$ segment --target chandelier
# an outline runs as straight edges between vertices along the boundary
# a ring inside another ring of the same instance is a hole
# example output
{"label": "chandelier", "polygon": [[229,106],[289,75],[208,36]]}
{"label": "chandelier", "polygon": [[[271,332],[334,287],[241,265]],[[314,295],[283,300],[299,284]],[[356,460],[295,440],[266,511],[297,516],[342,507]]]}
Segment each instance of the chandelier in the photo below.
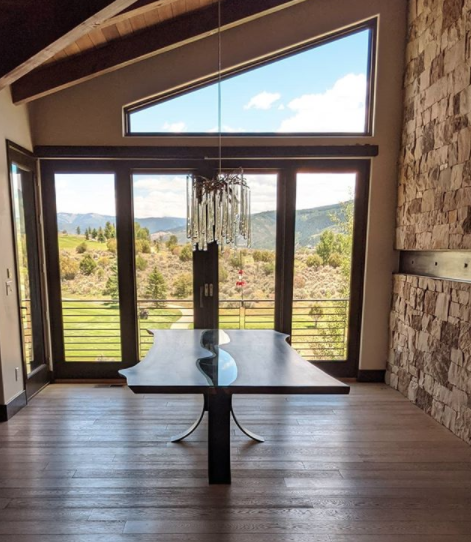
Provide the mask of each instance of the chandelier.
{"label": "chandelier", "polygon": [[207,251],[209,243],[216,242],[223,251],[225,245],[235,247],[244,241],[249,248],[251,244],[250,190],[242,170],[227,173],[222,171],[222,162],[221,83],[222,75],[221,52],[221,0],[218,0],[218,135],[219,165],[217,175],[211,179],[195,174],[190,174],[187,179],[187,237],[191,240],[193,251]]}
{"label": "chandelier", "polygon": [[187,236],[192,242],[193,250],[208,250],[208,243],[215,242],[223,249],[225,245],[236,246],[244,240],[249,248],[251,241],[250,190],[241,169],[239,172],[218,174],[213,180],[201,176],[189,175],[187,181]]}

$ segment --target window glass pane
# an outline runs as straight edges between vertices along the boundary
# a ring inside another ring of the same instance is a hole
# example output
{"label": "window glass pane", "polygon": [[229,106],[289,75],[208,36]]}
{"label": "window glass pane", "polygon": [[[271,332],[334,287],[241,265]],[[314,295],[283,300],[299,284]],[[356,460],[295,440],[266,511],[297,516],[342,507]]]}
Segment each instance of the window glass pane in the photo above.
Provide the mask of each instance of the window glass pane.
{"label": "window glass pane", "polygon": [[115,183],[114,174],[56,174],[55,179],[61,285],[65,351],[65,361],[78,362],[98,362],[121,361],[121,341],[117,262]]}
{"label": "window glass pane", "polygon": [[227,248],[219,254],[219,311],[220,327],[224,329],[273,329],[274,325],[275,264],[276,250],[276,212],[277,176],[273,174],[245,174],[251,195],[252,243],[250,248]]}
{"label": "window glass pane", "polygon": [[183,174],[156,174],[133,174],[133,192],[136,276],[140,338],[140,356],[143,357],[153,343],[153,338],[146,330],[157,329],[189,329],[193,327],[193,280],[192,249],[186,238],[186,198],[187,176]]}
{"label": "window glass pane", "polygon": [[26,179],[22,178],[29,173],[21,170],[17,165],[13,164],[11,173],[12,179],[13,209],[13,214],[15,225],[17,256],[17,262],[20,304],[20,312],[23,340],[23,352],[25,360],[27,375],[35,368],[34,360],[33,339],[31,304],[30,279],[27,246],[27,236],[25,219],[24,198],[24,188],[23,183]]}
{"label": "window glass pane", "polygon": [[[301,133],[318,132],[363,133],[365,129],[370,30],[363,30],[358,32],[272,62],[225,79],[222,84],[222,131],[228,133]],[[130,118],[130,133],[209,133],[217,131],[217,84],[213,83],[205,88],[192,91],[131,113]]]}
{"label": "window glass pane", "polygon": [[295,245],[292,346],[298,350],[303,357],[312,360],[345,360],[347,355],[348,327],[348,320],[353,231],[354,194],[356,178],[355,174],[297,174]]}

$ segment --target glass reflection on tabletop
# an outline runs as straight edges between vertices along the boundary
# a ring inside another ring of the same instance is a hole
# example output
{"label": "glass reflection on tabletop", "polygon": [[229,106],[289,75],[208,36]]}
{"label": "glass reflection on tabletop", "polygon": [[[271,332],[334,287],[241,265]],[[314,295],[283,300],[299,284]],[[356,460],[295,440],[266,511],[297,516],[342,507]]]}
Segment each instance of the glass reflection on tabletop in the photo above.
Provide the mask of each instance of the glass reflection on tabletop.
{"label": "glass reflection on tabletop", "polygon": [[217,386],[228,386],[236,380],[237,376],[237,365],[233,357],[220,346],[230,343],[230,337],[222,330],[213,329],[204,331],[201,333],[201,346],[213,354],[209,357],[199,358],[196,363],[199,370],[204,374],[210,385]]}

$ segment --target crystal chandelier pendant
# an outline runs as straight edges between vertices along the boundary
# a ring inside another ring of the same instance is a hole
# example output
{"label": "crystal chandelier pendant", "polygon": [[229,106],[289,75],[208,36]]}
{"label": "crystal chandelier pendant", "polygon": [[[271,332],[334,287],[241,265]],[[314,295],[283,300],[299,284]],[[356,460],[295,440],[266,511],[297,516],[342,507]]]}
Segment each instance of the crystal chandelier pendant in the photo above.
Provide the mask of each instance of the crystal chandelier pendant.
{"label": "crystal chandelier pendant", "polygon": [[227,173],[222,173],[222,146],[221,91],[222,66],[221,59],[221,0],[218,0],[218,112],[219,164],[218,173],[215,178],[209,179],[202,176],[192,174],[187,177],[187,238],[191,240],[193,251],[199,250],[207,251],[210,243],[216,242],[223,250],[226,245],[235,247],[244,241],[247,247],[251,246],[250,192],[242,169],[235,172]]}
{"label": "crystal chandelier pendant", "polygon": [[216,242],[223,251],[225,246],[236,247],[242,243],[247,247],[251,246],[250,221],[250,190],[243,173],[243,169],[236,172],[218,174],[214,180],[192,174],[187,177],[187,236],[191,241],[193,249],[207,251],[209,243]]}

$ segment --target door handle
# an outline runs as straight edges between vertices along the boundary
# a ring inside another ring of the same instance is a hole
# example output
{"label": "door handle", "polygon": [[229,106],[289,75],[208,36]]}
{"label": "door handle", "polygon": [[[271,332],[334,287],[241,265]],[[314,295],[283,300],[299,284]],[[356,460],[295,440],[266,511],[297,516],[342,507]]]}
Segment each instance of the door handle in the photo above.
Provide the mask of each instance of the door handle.
{"label": "door handle", "polygon": [[204,291],[204,287],[202,286],[200,286],[200,308],[204,308],[204,303],[203,299]]}

